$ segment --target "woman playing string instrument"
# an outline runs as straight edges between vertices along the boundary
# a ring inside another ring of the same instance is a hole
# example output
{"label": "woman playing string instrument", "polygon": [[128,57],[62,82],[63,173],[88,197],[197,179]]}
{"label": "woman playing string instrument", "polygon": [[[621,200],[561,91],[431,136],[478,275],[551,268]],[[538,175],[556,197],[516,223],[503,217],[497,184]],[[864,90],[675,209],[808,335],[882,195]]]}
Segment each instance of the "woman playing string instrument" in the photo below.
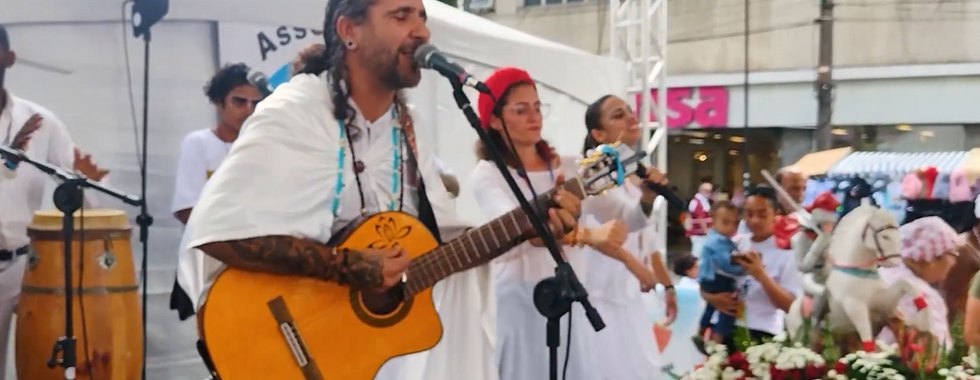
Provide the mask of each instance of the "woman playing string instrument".
{"label": "woman playing string instrument", "polygon": [[[535,83],[527,72],[514,68],[504,68],[493,73],[485,82],[495,96],[480,95],[479,110],[482,124],[495,144],[491,147],[481,143],[476,147],[479,161],[467,183],[486,218],[495,218],[519,205],[497,168],[490,160],[491,149],[499,149],[525,196],[529,198],[548,191],[577,172],[576,157],[559,157],[541,136],[543,116],[548,107],[540,101]],[[497,303],[497,361],[500,379],[543,379],[548,377],[548,352],[545,339],[546,319],[536,311],[532,297],[534,288],[539,281],[554,274],[555,263],[538,238],[511,251],[496,259],[492,266]],[[566,349],[570,348],[567,375],[570,380],[596,380],[591,356],[587,354],[586,332],[591,334],[591,329],[579,305],[574,305],[571,314],[563,318],[560,359],[564,364]],[[616,188],[601,196],[582,201],[582,215],[592,215],[601,223],[622,220],[634,231],[646,225],[652,204],[642,204],[638,199],[625,196]],[[626,236],[623,224],[612,222],[596,230],[581,229],[565,240],[564,253],[580,275],[584,275],[581,250],[576,248],[573,239],[618,257]],[[567,324],[571,318],[577,320],[568,337]],[[664,181],[661,175],[654,171],[655,180]]]}

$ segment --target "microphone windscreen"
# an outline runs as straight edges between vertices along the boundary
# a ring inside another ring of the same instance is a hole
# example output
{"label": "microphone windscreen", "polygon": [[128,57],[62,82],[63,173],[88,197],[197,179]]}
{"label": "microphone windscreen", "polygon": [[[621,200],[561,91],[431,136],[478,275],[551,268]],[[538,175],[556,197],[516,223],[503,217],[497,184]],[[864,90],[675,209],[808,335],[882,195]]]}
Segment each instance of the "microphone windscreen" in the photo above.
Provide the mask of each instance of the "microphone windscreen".
{"label": "microphone windscreen", "polygon": [[430,68],[429,60],[432,55],[438,52],[438,49],[434,45],[426,43],[420,46],[415,50],[414,57],[415,61],[423,68]]}
{"label": "microphone windscreen", "polygon": [[270,96],[273,90],[266,77],[263,73],[259,71],[255,71],[249,75],[248,79],[249,83],[257,89],[263,97]]}

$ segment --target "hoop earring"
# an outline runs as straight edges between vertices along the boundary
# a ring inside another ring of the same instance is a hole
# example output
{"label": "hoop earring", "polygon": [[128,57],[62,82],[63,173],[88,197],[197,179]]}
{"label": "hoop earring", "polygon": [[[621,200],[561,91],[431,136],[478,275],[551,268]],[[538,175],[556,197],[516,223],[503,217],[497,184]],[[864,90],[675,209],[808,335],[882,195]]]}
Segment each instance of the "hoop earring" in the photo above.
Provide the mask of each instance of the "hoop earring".
{"label": "hoop earring", "polygon": [[348,50],[352,50],[356,48],[356,46],[355,42],[349,40],[345,42],[345,45]]}

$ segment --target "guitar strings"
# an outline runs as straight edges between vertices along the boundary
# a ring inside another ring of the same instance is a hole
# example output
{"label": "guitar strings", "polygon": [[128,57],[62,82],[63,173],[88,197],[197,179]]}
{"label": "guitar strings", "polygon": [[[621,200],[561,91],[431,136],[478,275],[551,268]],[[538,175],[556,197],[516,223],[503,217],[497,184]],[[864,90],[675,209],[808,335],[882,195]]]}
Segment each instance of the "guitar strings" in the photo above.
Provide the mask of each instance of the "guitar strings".
{"label": "guitar strings", "polygon": [[[453,263],[439,265],[441,260],[452,257],[462,264],[463,260],[458,251],[452,249],[452,245],[458,242],[462,247],[463,243],[462,239],[467,236],[479,232],[476,230],[490,231],[495,237],[500,233],[506,234],[507,230],[506,226],[495,222],[500,221],[504,216],[473,230],[468,231],[462,235],[439,247],[412,260],[415,268],[409,268],[414,269],[415,273],[421,273],[426,285],[424,288],[416,289],[408,289],[413,293],[417,293],[434,285],[437,276],[432,276],[433,272],[442,272],[445,265],[452,269]],[[476,241],[473,237],[469,237],[475,246]],[[415,275],[410,275],[409,280],[414,279]],[[469,263],[473,260],[465,260]]]}

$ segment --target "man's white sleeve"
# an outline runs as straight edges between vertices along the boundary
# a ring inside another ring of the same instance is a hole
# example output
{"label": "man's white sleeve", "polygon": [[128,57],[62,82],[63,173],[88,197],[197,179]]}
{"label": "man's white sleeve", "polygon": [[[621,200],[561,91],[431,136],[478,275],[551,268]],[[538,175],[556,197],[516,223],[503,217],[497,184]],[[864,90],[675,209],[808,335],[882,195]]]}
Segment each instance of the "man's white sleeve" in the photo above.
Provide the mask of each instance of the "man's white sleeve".
{"label": "man's white sleeve", "polygon": [[192,135],[188,135],[181,143],[176,174],[175,187],[172,203],[171,212],[175,213],[187,209],[193,208],[197,203],[199,197],[207,181],[207,169],[204,159],[203,148]]}

